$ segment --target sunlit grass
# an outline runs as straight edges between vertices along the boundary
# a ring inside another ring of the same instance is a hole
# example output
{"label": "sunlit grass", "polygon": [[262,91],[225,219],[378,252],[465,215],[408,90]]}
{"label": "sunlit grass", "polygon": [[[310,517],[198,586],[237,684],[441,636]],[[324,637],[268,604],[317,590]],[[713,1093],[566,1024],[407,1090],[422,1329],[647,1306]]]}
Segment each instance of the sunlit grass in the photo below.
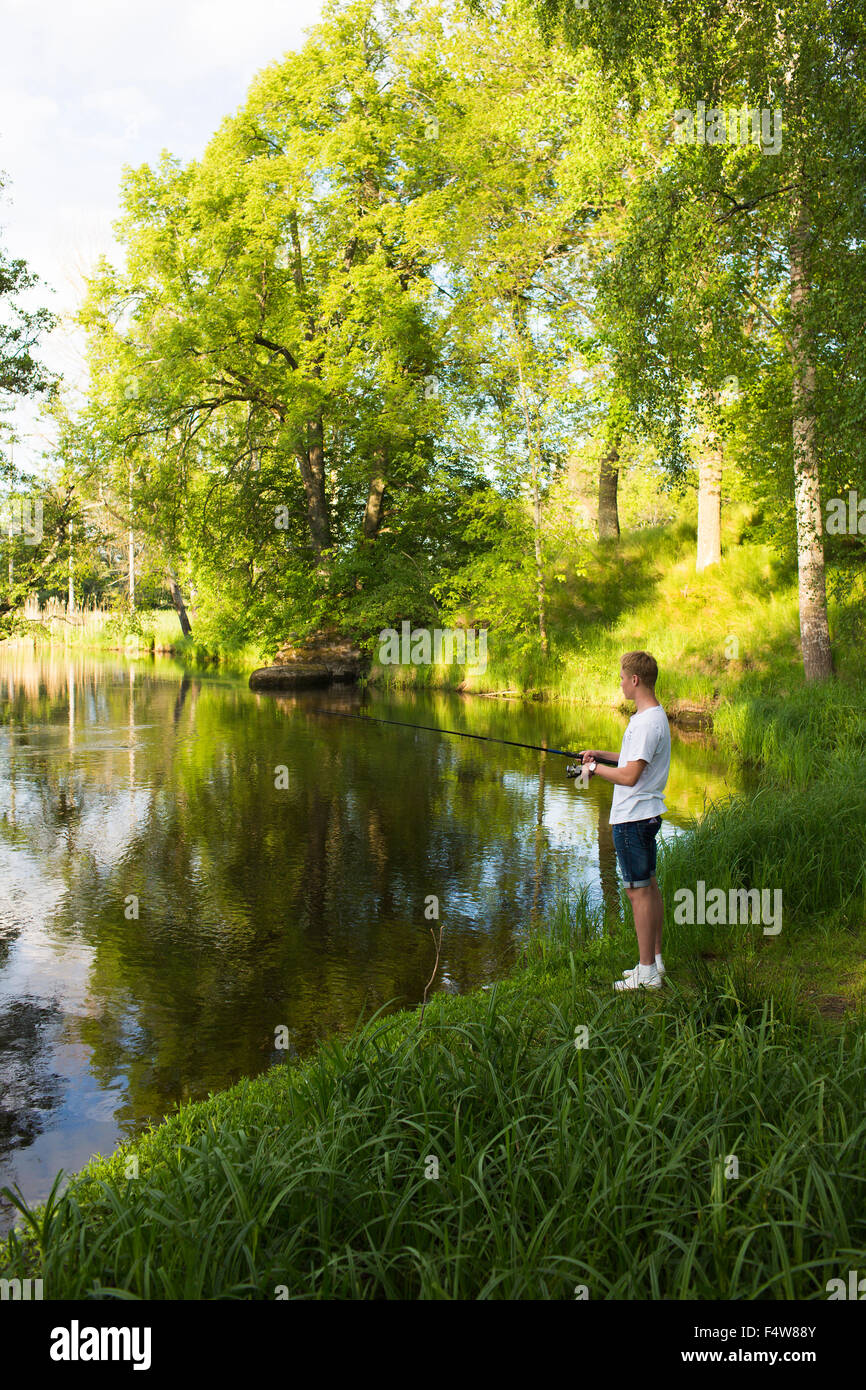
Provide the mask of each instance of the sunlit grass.
{"label": "sunlit grass", "polygon": [[250,671],[267,663],[268,658],[261,644],[254,642],[239,644],[222,641],[211,633],[204,642],[194,634],[184,637],[177,613],[172,609],[150,609],[131,614],[120,611],[103,621],[85,620],[80,625],[57,619],[39,626],[31,624],[25,639],[38,645],[50,645],[82,650],[121,652],[132,659],[153,654],[170,654],[186,662],[203,665],[219,661],[222,665],[238,671]]}

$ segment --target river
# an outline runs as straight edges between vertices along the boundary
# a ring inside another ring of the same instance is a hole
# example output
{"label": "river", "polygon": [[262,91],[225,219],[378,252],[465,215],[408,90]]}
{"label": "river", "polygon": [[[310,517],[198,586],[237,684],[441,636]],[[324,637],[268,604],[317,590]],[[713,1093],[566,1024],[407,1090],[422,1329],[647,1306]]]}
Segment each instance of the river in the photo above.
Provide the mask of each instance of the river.
{"label": "river", "polygon": [[[435,955],[424,904],[435,895],[444,929],[438,988],[458,993],[498,978],[513,962],[528,929],[581,887],[616,910],[619,899],[608,813],[612,789],[596,779],[584,790],[565,778],[565,758],[324,714],[330,708],[566,748],[618,747],[627,719],[612,712],[444,694],[384,694],[343,688],[292,695],[250,693],[245,678],[182,667],[168,658],[138,660],[9,645],[0,651],[0,784],[0,1187],[18,1185],[29,1202],[45,1198],[59,1169],[73,1171],[186,1101],[262,1071],[388,1002],[407,1007],[420,1001]],[[709,738],[674,734],[665,836],[677,833],[707,802],[735,788]],[[279,1026],[288,1029],[289,1054],[274,1047]],[[0,1199],[0,1231],[11,1225],[11,1205]]]}

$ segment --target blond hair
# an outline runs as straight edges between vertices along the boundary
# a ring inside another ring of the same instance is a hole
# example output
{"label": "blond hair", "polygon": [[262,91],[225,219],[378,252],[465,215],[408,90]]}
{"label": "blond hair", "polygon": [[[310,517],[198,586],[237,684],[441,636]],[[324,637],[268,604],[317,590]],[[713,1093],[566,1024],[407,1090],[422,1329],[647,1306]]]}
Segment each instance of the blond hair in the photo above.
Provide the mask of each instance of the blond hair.
{"label": "blond hair", "polygon": [[621,658],[621,668],[629,675],[637,675],[642,685],[650,689],[654,689],[658,676],[658,665],[652,655],[644,651],[632,651],[624,654]]}

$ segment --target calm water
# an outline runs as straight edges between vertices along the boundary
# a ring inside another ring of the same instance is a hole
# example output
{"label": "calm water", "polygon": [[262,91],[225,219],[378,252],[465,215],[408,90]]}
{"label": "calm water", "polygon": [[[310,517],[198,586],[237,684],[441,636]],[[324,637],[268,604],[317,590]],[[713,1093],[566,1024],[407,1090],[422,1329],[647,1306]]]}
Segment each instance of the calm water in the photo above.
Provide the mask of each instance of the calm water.
{"label": "calm water", "polygon": [[[376,715],[563,747],[619,747],[624,717],[458,696],[365,696],[347,689],[290,696],[252,694],[243,679],[182,670],[169,661],[135,662],[20,648],[0,653],[0,1186],[18,1184],[29,1201],[45,1197],[58,1170],[74,1170],[174,1107],[277,1063],[273,1030],[284,1024],[298,1053],[389,1000],[417,1004],[434,960],[424,898],[436,894],[445,927],[439,987],[457,992],[496,978],[509,966],[529,925],[580,884],[617,904],[616,867],[608,820],[611,788],[595,780],[583,791],[566,779],[561,757],[322,715],[323,708],[361,709]],[[674,737],[666,835],[727,789],[725,769],[707,739]],[[0,1230],[10,1224],[8,1204],[0,1204]]]}

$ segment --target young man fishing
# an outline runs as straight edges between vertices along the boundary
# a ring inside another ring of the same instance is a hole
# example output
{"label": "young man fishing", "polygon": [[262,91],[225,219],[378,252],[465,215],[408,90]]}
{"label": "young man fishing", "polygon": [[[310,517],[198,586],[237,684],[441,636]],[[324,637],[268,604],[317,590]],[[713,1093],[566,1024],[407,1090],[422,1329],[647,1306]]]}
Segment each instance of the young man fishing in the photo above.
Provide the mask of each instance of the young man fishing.
{"label": "young man fishing", "polygon": [[[669,774],[671,749],[668,719],[654,693],[659,669],[654,658],[645,651],[628,652],[621,658],[620,687],[624,697],[635,702],[636,710],[626,729],[620,753],[586,749],[581,754],[582,763],[588,766],[589,775],[601,777],[614,785],[610,820],[618,862],[632,908],[639,949],[639,963],[613,986],[618,991],[661,987],[665,970],[661,953],[663,917],[663,903],[656,879],[657,836],[666,806],[663,796]],[[601,766],[595,759],[617,760],[616,767]]]}

